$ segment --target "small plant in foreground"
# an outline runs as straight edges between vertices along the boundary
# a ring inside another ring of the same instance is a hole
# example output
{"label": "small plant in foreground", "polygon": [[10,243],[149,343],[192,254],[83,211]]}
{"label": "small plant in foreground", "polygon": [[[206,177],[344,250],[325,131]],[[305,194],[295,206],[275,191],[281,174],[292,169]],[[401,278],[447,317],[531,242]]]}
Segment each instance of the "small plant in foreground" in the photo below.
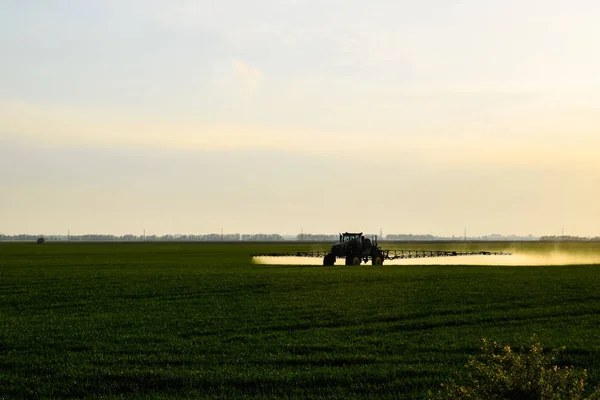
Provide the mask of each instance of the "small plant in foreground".
{"label": "small plant in foreground", "polygon": [[489,343],[486,339],[482,339],[481,355],[472,357],[465,366],[466,372],[458,375],[458,382],[453,380],[448,383],[442,384],[442,389],[435,394],[430,392],[430,399],[538,399],[542,400],[557,399],[582,399],[593,400],[600,399],[600,389],[596,388],[586,396],[585,383],[588,370],[556,365],[557,356],[564,348],[545,353],[541,346],[533,337],[530,348],[513,351],[510,346],[503,346],[495,342]]}

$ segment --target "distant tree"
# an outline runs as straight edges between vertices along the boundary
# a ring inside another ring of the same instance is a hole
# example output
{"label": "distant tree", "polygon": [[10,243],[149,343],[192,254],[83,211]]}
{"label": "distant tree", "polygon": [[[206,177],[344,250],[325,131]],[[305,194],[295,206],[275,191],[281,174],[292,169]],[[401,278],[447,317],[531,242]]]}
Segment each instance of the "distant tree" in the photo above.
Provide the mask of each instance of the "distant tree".
{"label": "distant tree", "polygon": [[42,237],[41,237],[37,239],[36,243],[39,244],[43,244],[45,243],[45,239]]}

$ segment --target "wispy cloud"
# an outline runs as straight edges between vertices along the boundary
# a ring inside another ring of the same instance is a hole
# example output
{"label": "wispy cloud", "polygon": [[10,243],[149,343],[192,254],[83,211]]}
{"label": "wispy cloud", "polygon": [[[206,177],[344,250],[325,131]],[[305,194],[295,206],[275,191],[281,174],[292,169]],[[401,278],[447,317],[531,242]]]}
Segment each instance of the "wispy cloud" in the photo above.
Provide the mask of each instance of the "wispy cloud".
{"label": "wispy cloud", "polygon": [[[219,151],[228,150],[259,151],[279,151],[355,157],[359,156],[380,158],[387,164],[394,164],[395,159],[435,166],[445,165],[449,167],[516,167],[525,168],[600,169],[595,150],[600,144],[600,138],[594,135],[579,134],[573,135],[568,132],[557,132],[553,134],[502,135],[501,132],[493,135],[476,135],[477,128],[471,134],[463,135],[459,132],[442,135],[384,136],[366,132],[345,133],[309,130],[282,126],[275,127],[266,125],[215,125],[192,119],[176,119],[137,113],[66,107],[34,105],[23,102],[0,100],[0,136],[27,139],[68,147],[93,146],[132,148],[167,148],[183,150]],[[510,126],[500,126],[496,129],[510,129]],[[254,76],[250,68],[249,79]]]}

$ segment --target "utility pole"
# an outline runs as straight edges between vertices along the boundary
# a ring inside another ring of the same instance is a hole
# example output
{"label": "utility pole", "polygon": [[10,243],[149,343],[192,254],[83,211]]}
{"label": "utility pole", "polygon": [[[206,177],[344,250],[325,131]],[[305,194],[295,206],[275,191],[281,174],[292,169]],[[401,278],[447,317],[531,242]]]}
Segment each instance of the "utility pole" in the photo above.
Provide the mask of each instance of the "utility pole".
{"label": "utility pole", "polygon": [[70,242],[70,229],[68,229],[68,242]]}
{"label": "utility pole", "polygon": [[467,230],[465,227],[464,232],[464,240],[466,243],[467,239]]}
{"label": "utility pole", "polygon": [[143,229],[143,240],[145,243],[146,239],[146,231],[144,227]]}
{"label": "utility pole", "polygon": [[221,228],[221,241],[223,242],[224,241],[223,228]]}

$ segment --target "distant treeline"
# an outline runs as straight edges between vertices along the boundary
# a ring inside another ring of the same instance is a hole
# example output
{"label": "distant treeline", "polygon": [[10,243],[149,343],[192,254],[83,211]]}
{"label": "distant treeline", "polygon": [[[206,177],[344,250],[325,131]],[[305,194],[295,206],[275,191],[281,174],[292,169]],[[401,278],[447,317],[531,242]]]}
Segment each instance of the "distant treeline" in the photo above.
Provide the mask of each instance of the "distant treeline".
{"label": "distant treeline", "polygon": [[590,237],[570,236],[543,236],[538,239],[541,241],[600,241],[600,237]]}
{"label": "distant treeline", "polygon": [[[326,242],[330,242],[332,241],[337,242],[339,239],[339,234],[313,234],[301,233],[296,235],[296,239],[299,241],[305,241]],[[376,234],[364,234],[364,236],[370,238],[376,236]]]}
{"label": "distant treeline", "polygon": [[384,236],[386,240],[410,241],[425,241],[444,240],[448,240],[453,238],[447,238],[435,236],[428,234],[389,234]]}
{"label": "distant treeline", "polygon": [[[445,237],[428,234],[389,234],[384,237],[384,240],[405,241],[457,241],[464,240],[465,236],[459,236]],[[466,240],[473,241],[535,241],[540,239],[531,235],[524,236],[510,235],[491,234],[489,235],[475,237],[467,235]]]}
{"label": "distant treeline", "polygon": [[[232,233],[227,234],[209,233],[211,234],[193,235],[169,234],[160,236],[156,235],[135,235],[131,234],[121,235],[96,234],[74,235],[34,235],[28,234],[10,235],[0,234],[0,241],[35,241],[41,237],[48,241],[204,241],[211,242],[226,241],[230,242],[241,241],[282,241],[295,238],[292,236],[284,237],[279,234],[246,234]],[[467,240],[498,241],[600,241],[600,237],[560,236],[544,236],[540,237],[511,235],[505,236],[494,234],[488,236],[474,237],[467,237]],[[443,237],[426,234],[389,234],[379,239],[398,241],[442,241],[463,240],[463,237]],[[338,234],[320,234],[300,233],[295,236],[297,241],[318,242],[337,242],[339,238]],[[376,234],[365,234],[365,237],[372,237]]]}
{"label": "distant treeline", "polygon": [[[387,234],[382,237],[378,235],[367,233],[364,237],[371,237],[378,236],[380,240],[401,241],[448,241],[465,240],[462,236],[445,237],[428,234]],[[525,236],[510,235],[506,236],[495,234],[478,237],[467,237],[467,240],[496,241],[531,241],[538,240],[538,238],[531,235]],[[338,241],[339,237],[337,234],[318,234],[300,233],[296,235],[296,239],[300,241],[313,241],[317,242]]]}
{"label": "distant treeline", "polygon": [[334,235],[326,234],[309,234],[301,233],[296,236],[297,240],[302,241],[310,241],[321,242],[334,241],[338,241],[339,237],[338,233]]}
{"label": "distant treeline", "polygon": [[34,241],[43,236],[47,241],[283,241],[284,237],[278,234],[223,234],[211,233],[213,234],[195,235],[187,235],[171,234],[159,236],[155,235],[138,235],[128,234],[119,236],[117,235],[95,234],[75,235],[31,235],[27,234],[13,235],[8,235],[0,234],[0,241]]}

